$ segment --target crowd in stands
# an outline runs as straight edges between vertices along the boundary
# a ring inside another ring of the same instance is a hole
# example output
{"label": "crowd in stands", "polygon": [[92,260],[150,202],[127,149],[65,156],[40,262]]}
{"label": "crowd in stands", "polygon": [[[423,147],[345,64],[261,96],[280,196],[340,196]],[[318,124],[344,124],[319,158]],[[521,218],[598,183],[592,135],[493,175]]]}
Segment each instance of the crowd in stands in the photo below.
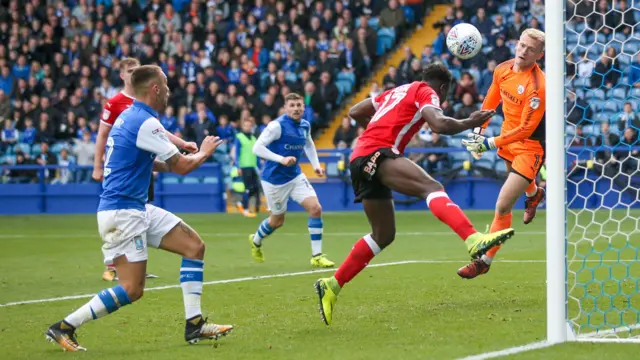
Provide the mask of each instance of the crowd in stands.
{"label": "crowd in stands", "polygon": [[[615,141],[611,146],[618,144],[637,145],[640,116],[640,39],[631,36],[634,24],[640,23],[640,8],[630,8],[630,3],[624,0],[617,1],[567,0],[567,78],[565,82],[567,90],[567,119],[572,125],[567,126],[567,144],[581,144],[585,146],[599,146],[603,144],[599,139],[611,132]],[[493,0],[471,1],[455,0],[444,18],[436,24],[439,33],[434,43],[426,45],[420,54],[415,54],[409,46],[403,49],[405,57],[398,65],[389,67],[381,84],[371,84],[371,96],[375,96],[384,90],[403,84],[418,80],[422,67],[431,62],[443,62],[450,68],[456,81],[446,102],[441,104],[446,115],[464,119],[472,112],[478,110],[491,83],[495,66],[515,56],[515,45],[525,28],[536,28],[544,31],[544,0]],[[481,53],[469,60],[461,60],[451,55],[446,46],[446,35],[453,26],[466,21],[476,26],[484,37],[484,43]],[[464,153],[451,153],[452,159],[445,155],[439,157],[439,168],[446,168],[470,158]],[[492,121],[488,130],[489,135],[498,135],[502,119],[501,108]],[[429,131],[423,131],[414,138],[414,144],[424,146],[429,142]],[[489,166],[503,167],[502,162],[488,153]],[[448,146],[459,146],[460,137],[447,137]],[[628,158],[629,151],[620,151],[613,154],[614,158]],[[342,142],[333,142],[338,147],[348,147],[353,145],[341,138]],[[336,138],[340,138],[345,130],[345,125],[336,132]],[[544,58],[538,63],[544,70]],[[602,161],[602,153],[595,159]],[[640,26],[636,24],[635,31],[640,31]],[[624,167],[629,170],[634,167],[630,165]]]}
{"label": "crowd in stands", "polygon": [[[304,118],[311,122],[314,131],[326,127],[337,107],[367,77],[377,60],[394,46],[404,33],[422,19],[425,9],[422,0],[360,0],[352,1],[304,0],[172,0],[67,0],[54,2],[41,0],[2,0],[0,8],[0,121],[2,128],[0,143],[0,164],[89,164],[90,150],[97,132],[101,110],[106,100],[117,93],[123,85],[118,73],[119,60],[133,56],[145,64],[158,64],[165,72],[172,95],[170,105],[161,115],[161,123],[175,134],[189,140],[198,141],[212,133],[231,141],[239,122],[247,117],[255,122],[256,134],[281,114],[284,95],[296,91],[304,96],[306,106]],[[89,181],[87,174],[74,171],[72,175],[52,174],[51,181]],[[34,182],[33,172],[13,170],[7,174],[14,182]],[[228,146],[216,159],[227,162]]]}

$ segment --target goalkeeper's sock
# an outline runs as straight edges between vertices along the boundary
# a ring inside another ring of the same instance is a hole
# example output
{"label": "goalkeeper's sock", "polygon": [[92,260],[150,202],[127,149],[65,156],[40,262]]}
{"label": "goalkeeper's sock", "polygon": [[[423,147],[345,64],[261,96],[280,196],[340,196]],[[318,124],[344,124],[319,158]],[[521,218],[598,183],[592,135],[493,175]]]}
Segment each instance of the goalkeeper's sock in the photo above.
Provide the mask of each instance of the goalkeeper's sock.
{"label": "goalkeeper's sock", "polygon": [[257,230],[253,238],[253,241],[256,246],[260,247],[262,243],[262,240],[271,234],[275,231],[269,224],[268,218],[266,218],[266,219],[262,221]]}
{"label": "goalkeeper's sock", "polygon": [[[507,213],[509,214],[502,215],[495,213],[493,221],[491,225],[490,232],[494,232],[506,229],[511,227],[512,221],[512,213]],[[492,259],[500,248],[500,246],[496,246],[487,251],[486,256]],[[490,261],[489,263],[485,261],[485,263],[490,264]]]}
{"label": "goalkeeper's sock", "polygon": [[463,241],[467,239],[469,236],[478,232],[459,206],[452,202],[448,196],[444,191],[438,191],[429,194],[426,200],[427,205],[436,218],[449,226],[452,230],[458,234]]}
{"label": "goalkeeper's sock", "polygon": [[338,269],[334,276],[339,284],[340,288],[355,277],[361,270],[365,268],[368,264],[376,255],[380,253],[381,249],[377,243],[373,239],[370,233],[359,240],[354,246],[346,259]]}
{"label": "goalkeeper's sock", "polygon": [[203,285],[203,271],[204,261],[202,260],[182,258],[182,261],[180,271],[180,284],[183,292],[183,296],[185,311],[185,318],[190,319],[202,314],[201,307],[201,297]]}
{"label": "goalkeeper's sock", "polygon": [[77,329],[85,323],[91,320],[95,320],[116,311],[121,307],[125,306],[131,303],[130,299],[125,289],[120,285],[102,291],[91,299],[91,300],[74,312],[66,317],[64,321]]}
{"label": "goalkeeper's sock", "polygon": [[532,181],[526,189],[525,191],[525,195],[528,197],[532,197],[536,195],[537,193],[537,186],[535,182],[536,181]]}

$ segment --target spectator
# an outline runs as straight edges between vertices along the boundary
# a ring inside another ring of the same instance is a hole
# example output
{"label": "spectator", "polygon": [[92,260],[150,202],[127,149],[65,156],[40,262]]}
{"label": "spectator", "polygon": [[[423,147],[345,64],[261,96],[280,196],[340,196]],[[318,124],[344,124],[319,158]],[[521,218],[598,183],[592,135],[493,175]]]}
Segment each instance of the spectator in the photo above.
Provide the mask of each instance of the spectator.
{"label": "spectator", "polygon": [[615,155],[616,160],[621,163],[620,171],[624,173],[632,175],[638,173],[638,158],[640,154],[639,150],[629,150],[630,147],[634,147],[638,145],[638,131],[633,128],[627,128],[624,132],[622,138],[618,147],[616,148]]}
{"label": "spectator", "polygon": [[398,31],[404,26],[406,22],[404,12],[398,5],[397,0],[388,0],[388,6],[381,11],[380,14],[379,26],[382,28],[394,28]]}
{"label": "spectator", "polygon": [[356,130],[352,127],[350,117],[343,117],[341,125],[336,131],[333,138],[333,143],[336,148],[341,149],[351,148],[351,145],[354,140],[356,136]]}
{"label": "spectator", "polygon": [[422,52],[420,61],[422,66],[425,66],[429,64],[437,61],[441,61],[439,57],[435,55],[433,51],[433,47],[430,45],[425,45]]}
{"label": "spectator", "polygon": [[591,139],[587,137],[588,136],[584,134],[582,125],[578,125],[575,130],[575,134],[570,145],[572,146],[581,147],[590,146],[591,144]]}
{"label": "spectator", "polygon": [[[92,167],[94,163],[95,147],[95,141],[92,140],[92,134],[88,131],[84,131],[82,135],[82,140],[74,139],[73,155],[76,157],[77,166],[81,166]],[[89,168],[85,169],[78,169],[76,173],[76,182],[87,182],[91,181],[92,169]]]}
{"label": "spectator", "polygon": [[508,28],[504,23],[503,14],[497,14],[493,23],[490,31],[489,44],[491,45],[495,45],[496,40],[498,37],[502,37],[506,39],[508,35]]}
{"label": "spectator", "polygon": [[362,57],[364,64],[366,68],[367,72],[371,69],[375,57],[376,47],[376,38],[372,36],[371,37],[367,37],[365,29],[361,28],[357,32],[356,45],[358,50]]}
{"label": "spectator", "polygon": [[[59,157],[57,165],[61,167],[57,169],[55,178],[50,182],[53,184],[65,184],[69,183],[73,181],[73,174],[69,168],[74,165],[73,159],[69,157],[69,153],[66,148],[62,148]],[[79,182],[84,182],[84,180],[76,180]]]}
{"label": "spectator", "polygon": [[323,115],[324,118],[328,118],[336,105],[337,107],[337,102],[339,94],[338,90],[336,86],[332,81],[331,76],[328,71],[321,74],[320,83],[318,87],[318,93],[321,100],[324,103],[325,107]]}
{"label": "spectator", "polygon": [[27,118],[24,122],[24,128],[21,141],[19,142],[31,145],[35,142],[37,135],[37,130],[34,128],[32,119],[31,118]]}
{"label": "spectator", "polygon": [[415,59],[415,55],[413,54],[411,49],[408,45],[403,48],[404,54],[404,58],[400,63],[398,67],[399,76],[402,81],[406,83],[412,78],[411,63]]}
{"label": "spectator", "polygon": [[392,66],[390,66],[387,73],[383,78],[383,82],[385,89],[388,85],[392,87],[395,87],[398,82],[398,74],[396,68]]}
{"label": "spectator", "polygon": [[593,119],[593,111],[589,105],[586,101],[580,98],[576,98],[576,94],[568,90],[568,99],[566,103],[566,107],[567,121],[573,124],[577,125],[582,123],[586,119]]}
{"label": "spectator", "polygon": [[357,136],[355,138],[352,142],[351,147],[350,147],[352,150],[355,149],[358,140],[360,136],[364,133],[365,129],[362,127],[358,127],[356,131],[357,132]]}
{"label": "spectator", "polygon": [[487,19],[486,13],[484,8],[478,8],[476,15],[472,18],[471,23],[479,30],[483,37],[487,38],[491,36],[493,25],[492,21],[488,18]]}
{"label": "spectator", "polygon": [[197,144],[201,144],[205,137],[211,135],[216,135],[216,131],[215,124],[211,122],[207,114],[206,110],[200,109],[197,113],[197,121],[193,127],[195,135],[195,140]]}
{"label": "spectator", "polygon": [[19,138],[19,134],[17,130],[14,126],[12,121],[9,119],[5,119],[3,129],[0,138],[0,152],[4,152],[11,148],[18,142]]}
{"label": "spectator", "polygon": [[216,132],[220,139],[225,141],[232,142],[235,137],[236,133],[236,129],[229,123],[229,118],[225,115],[220,115],[218,125],[216,128]]}
{"label": "spectator", "polygon": [[595,137],[594,146],[601,148],[596,153],[595,157],[598,162],[602,164],[606,163],[612,158],[611,149],[618,145],[620,141],[619,136],[615,134],[610,131],[610,124],[607,122],[601,122],[601,134]]}
{"label": "spectator", "polygon": [[[36,159],[36,163],[42,166],[55,165],[58,163],[57,158],[54,153],[49,150],[49,145],[45,142],[40,142],[40,153]],[[56,176],[56,171],[48,169],[44,169],[44,179],[41,179],[47,183],[51,182]]]}
{"label": "spectator", "polygon": [[463,119],[468,118],[470,114],[478,110],[478,108],[474,101],[472,94],[467,92],[462,97],[462,105],[455,113],[455,118],[459,119]]}
{"label": "spectator", "polygon": [[[615,49],[609,48],[606,54],[602,54],[601,58],[596,64],[595,69],[591,77],[591,88],[611,88],[617,84],[621,74],[614,63],[615,55]],[[610,56],[613,52],[614,56]]]}
{"label": "spectator", "polygon": [[[431,174],[436,173],[441,170],[449,167],[449,159],[447,153],[427,153],[426,156],[426,160],[424,166],[426,171]],[[425,145],[426,148],[447,148],[448,146],[447,141],[443,138],[437,133],[432,133],[431,137],[431,141],[427,142]]]}
{"label": "spectator", "polygon": [[11,115],[11,108],[12,108],[10,99],[9,98],[2,88],[0,86],[0,120],[9,118]]}
{"label": "spectator", "polygon": [[[14,168],[9,171],[9,183],[18,184],[24,184],[37,182],[37,175],[36,171],[17,168]],[[30,159],[29,160],[21,150],[16,153],[16,161],[14,165],[18,166],[21,165],[35,165]]]}
{"label": "spectator", "polygon": [[521,12],[516,11],[514,14],[514,18],[509,27],[508,30],[506,39],[509,41],[517,41],[520,37],[522,33],[527,27],[525,23]]}
{"label": "spectator", "polygon": [[479,96],[477,88],[475,82],[473,78],[469,72],[465,72],[461,74],[461,78],[458,82],[455,92],[455,99],[461,99],[466,94],[470,94],[473,102],[478,101]]}
{"label": "spectator", "polygon": [[617,122],[619,131],[624,132],[628,128],[632,128],[636,130],[640,130],[640,116],[633,111],[632,105],[630,102],[626,102],[623,107],[623,111],[616,115],[615,120]]}
{"label": "spectator", "polygon": [[489,55],[490,59],[494,60],[498,65],[512,58],[511,51],[505,44],[505,38],[499,35],[496,39],[496,44],[494,48]]}
{"label": "spectator", "polygon": [[5,65],[1,67],[0,72],[0,87],[4,92],[4,93],[9,95],[13,93],[14,84],[15,80],[14,76],[12,75],[9,67]]}
{"label": "spectator", "polygon": [[378,83],[374,82],[372,82],[370,86],[369,98],[374,98],[374,99],[379,96],[382,92],[380,88],[379,87]]}
{"label": "spectator", "polygon": [[592,75],[595,68],[595,62],[588,58],[587,53],[585,53],[584,57],[581,59],[577,66],[577,71],[578,77],[583,78],[590,78]]}
{"label": "spectator", "polygon": [[493,75],[497,64],[495,60],[490,60],[487,65],[487,69],[483,71],[478,81],[478,89],[480,94],[487,94],[489,88],[493,81]]}
{"label": "spectator", "polygon": [[640,88],[640,53],[638,53],[638,54],[635,61],[631,63],[631,66],[629,76],[629,84],[635,88]]}

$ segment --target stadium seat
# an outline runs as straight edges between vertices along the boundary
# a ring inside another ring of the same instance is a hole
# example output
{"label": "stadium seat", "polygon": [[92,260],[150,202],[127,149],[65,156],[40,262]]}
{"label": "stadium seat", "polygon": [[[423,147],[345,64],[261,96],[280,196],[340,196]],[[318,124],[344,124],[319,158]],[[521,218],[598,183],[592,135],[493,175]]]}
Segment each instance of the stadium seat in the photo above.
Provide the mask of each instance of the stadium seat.
{"label": "stadium seat", "polygon": [[182,183],[185,184],[200,184],[201,182],[199,178],[197,177],[190,176],[186,176],[185,178],[184,176]]}
{"label": "stadium seat", "polygon": [[[574,78],[573,85],[576,88],[583,88],[590,87],[590,78],[579,78],[579,77],[575,79]],[[586,97],[586,92],[585,95]]]}
{"label": "stadium seat", "polygon": [[339,173],[338,166],[337,162],[328,162],[327,164],[326,162],[326,167],[325,172],[326,170],[326,175],[330,177],[336,177],[340,175]]}
{"label": "stadium seat", "polygon": [[368,20],[368,24],[372,29],[377,31],[379,28],[379,18],[377,17],[373,17]]}
{"label": "stadium seat", "polygon": [[606,111],[614,112],[614,113],[619,111],[620,107],[617,101],[608,101],[606,102],[605,102],[603,110]]}
{"label": "stadium seat", "polygon": [[205,184],[218,184],[219,182],[219,181],[218,177],[208,176],[206,177],[204,177],[203,182]]}
{"label": "stadium seat", "polygon": [[497,172],[501,172],[504,173],[507,171],[505,162],[503,161],[496,161],[495,164],[495,169]]}
{"label": "stadium seat", "polygon": [[14,152],[20,151],[24,153],[25,154],[30,155],[31,151],[31,146],[28,144],[23,143],[19,143],[17,144],[16,144],[14,148],[13,147]]}
{"label": "stadium seat", "polygon": [[57,143],[56,143],[52,146],[51,147],[51,151],[55,154],[59,154],[62,149],[67,147],[67,144],[59,142]]}
{"label": "stadium seat", "polygon": [[610,120],[608,115],[609,114],[600,112],[601,113],[596,113],[593,118],[594,121],[599,122],[609,122]]}
{"label": "stadium seat", "polygon": [[174,176],[166,176],[166,175],[162,177],[162,184],[177,184],[181,181],[180,180],[178,177]]}
{"label": "stadium seat", "polygon": [[585,98],[588,100],[592,99],[603,100],[605,99],[605,94],[604,90],[600,89],[595,89],[593,90],[588,90],[585,94]]}
{"label": "stadium seat", "polygon": [[607,98],[624,99],[626,99],[627,95],[627,92],[625,88],[617,87],[608,92],[607,94]]}

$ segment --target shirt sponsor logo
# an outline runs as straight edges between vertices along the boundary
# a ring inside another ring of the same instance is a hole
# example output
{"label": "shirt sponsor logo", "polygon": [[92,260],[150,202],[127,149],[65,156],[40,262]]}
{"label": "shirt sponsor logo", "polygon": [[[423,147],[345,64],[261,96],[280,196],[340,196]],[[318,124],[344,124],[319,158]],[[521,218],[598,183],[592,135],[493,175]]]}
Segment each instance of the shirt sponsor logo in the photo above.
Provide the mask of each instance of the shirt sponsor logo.
{"label": "shirt sponsor logo", "polygon": [[285,144],[284,147],[285,150],[303,150],[305,145],[297,145]]}

